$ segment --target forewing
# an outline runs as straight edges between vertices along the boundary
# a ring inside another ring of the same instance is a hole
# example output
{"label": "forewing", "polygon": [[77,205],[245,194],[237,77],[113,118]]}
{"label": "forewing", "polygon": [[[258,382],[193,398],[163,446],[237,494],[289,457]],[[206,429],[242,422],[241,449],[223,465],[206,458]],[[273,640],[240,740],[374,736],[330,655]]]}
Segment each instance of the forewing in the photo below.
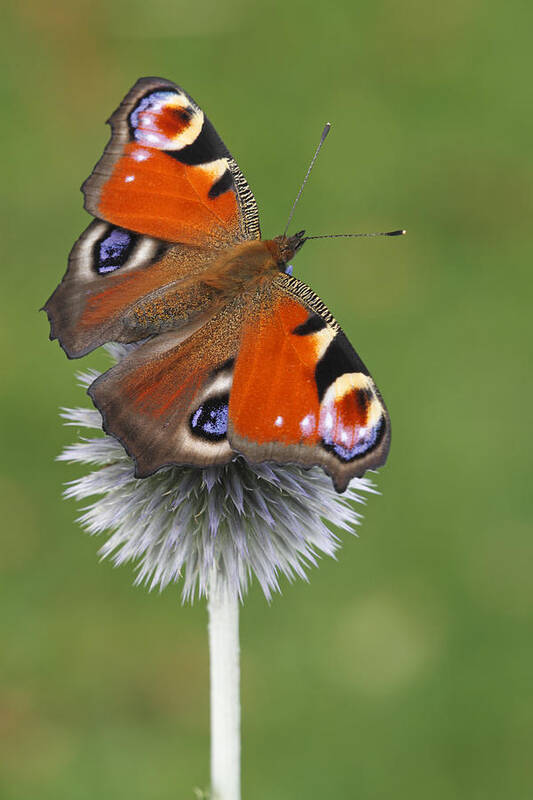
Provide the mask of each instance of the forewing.
{"label": "forewing", "polygon": [[256,201],[243,175],[213,126],[196,102],[179,86],[162,78],[143,78],[136,83],[109,120],[112,130],[111,138],[92,174],[82,187],[85,197],[85,207],[92,215],[120,227],[170,242],[217,246],[224,243],[246,239],[261,238]]}
{"label": "forewing", "polygon": [[233,449],[241,453],[251,462],[272,461],[322,466],[330,475],[338,492],[344,492],[351,478],[381,466],[386,461],[390,438],[390,421],[385,405],[367,369],[322,301],[305,284],[283,273],[256,304],[256,312],[245,323],[234,373],[229,409],[228,439]]}

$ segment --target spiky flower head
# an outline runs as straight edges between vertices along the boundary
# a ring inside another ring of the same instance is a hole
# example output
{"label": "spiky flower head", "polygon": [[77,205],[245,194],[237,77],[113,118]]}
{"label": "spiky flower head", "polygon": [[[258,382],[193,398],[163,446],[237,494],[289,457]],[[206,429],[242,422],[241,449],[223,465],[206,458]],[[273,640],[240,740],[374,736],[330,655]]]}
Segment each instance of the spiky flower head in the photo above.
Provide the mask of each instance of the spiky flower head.
{"label": "spiky flower head", "polygon": [[[291,465],[249,464],[240,456],[226,466],[203,468],[172,466],[163,468],[151,476],[139,479],[134,476],[134,462],[115,438],[102,432],[101,414],[93,408],[62,409],[66,424],[99,432],[92,438],[83,437],[65,449],[58,459],[98,467],[88,474],[67,484],[65,495],[79,500],[99,496],[84,509],[78,520],[90,534],[109,533],[99,552],[102,557],[110,557],[116,566],[130,560],[137,564],[137,582],[162,589],[172,581],[183,580],[183,600],[193,600],[196,594],[206,595],[210,579],[214,573],[227,591],[243,597],[254,574],[268,600],[279,587],[279,575],[306,578],[306,566],[316,565],[319,554],[334,555],[340,543],[334,529],[353,533],[361,518],[354,505],[364,503],[364,493],[376,492],[369,479],[353,479],[343,496],[336,493],[328,476],[320,468],[304,469]],[[129,350],[128,346],[113,344],[106,347],[114,360],[119,361]],[[92,370],[78,375],[80,385],[87,388],[100,374]]]}

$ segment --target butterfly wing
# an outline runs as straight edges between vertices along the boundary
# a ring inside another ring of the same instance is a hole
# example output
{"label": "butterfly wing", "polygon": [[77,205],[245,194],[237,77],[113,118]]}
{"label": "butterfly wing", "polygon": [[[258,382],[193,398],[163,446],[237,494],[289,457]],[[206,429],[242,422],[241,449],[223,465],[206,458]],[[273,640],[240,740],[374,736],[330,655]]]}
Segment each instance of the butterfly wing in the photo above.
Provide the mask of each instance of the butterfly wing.
{"label": "butterfly wing", "polygon": [[74,244],[65,278],[44,306],[51,322],[51,338],[58,338],[68,357],[79,357],[108,341],[134,342],[172,328],[182,328],[198,316],[209,317],[213,292],[199,285],[197,278],[228,244],[261,236],[255,199],[242,173],[207,118],[191,97],[175,84],[157,77],[138,80],[111,118],[112,135],[103,155],[83,187],[86,208],[97,218]]}
{"label": "butterfly wing", "polygon": [[168,245],[160,240],[134,233],[96,219],[77,241],[69,257],[68,269],[62,281],[44,306],[51,325],[50,339],[57,338],[69,357],[80,357],[108,341],[134,342],[173,328],[181,328],[197,316],[208,312],[215,293],[201,284],[199,277],[214,260],[213,249],[178,245]]}
{"label": "butterfly wing", "polygon": [[112,135],[102,157],[83,186],[86,208],[93,216],[128,230],[171,242],[214,246],[238,240],[260,238],[259,218],[255,199],[242,173],[212,125],[195,101],[180,86],[160,78],[143,78],[136,83],[110,118]]}
{"label": "butterfly wing", "polygon": [[253,292],[235,299],[184,340],[174,331],[143,344],[94,383],[89,393],[103,415],[105,430],[120,439],[136,463],[136,475],[143,477],[168,464],[191,464],[197,466],[226,463],[239,452],[251,462],[269,461],[321,466],[330,474],[338,491],[344,491],[350,479],[384,463],[388,452],[390,429],[388,414],[370,375],[327,309],[306,285],[284,274]]}
{"label": "butterfly wing", "polygon": [[367,369],[326,307],[307,285],[282,273],[263,295],[254,315],[248,315],[244,325],[233,377],[229,408],[228,439],[233,449],[241,453],[251,462],[270,461],[322,466],[332,478],[338,492],[344,491],[352,477],[361,476],[368,470],[381,466],[386,461],[390,440],[390,420],[384,403]]}
{"label": "butterfly wing", "polygon": [[119,439],[135,462],[137,477],[144,477],[169,464],[189,464],[201,467],[229,462],[234,456],[226,436],[229,395],[231,388],[234,358],[238,351],[245,309],[241,298],[237,298],[217,313],[195,332],[187,332],[187,337],[175,331],[163,334],[137,347],[118,364],[96,380],[89,389],[89,394],[102,414],[104,430]]}

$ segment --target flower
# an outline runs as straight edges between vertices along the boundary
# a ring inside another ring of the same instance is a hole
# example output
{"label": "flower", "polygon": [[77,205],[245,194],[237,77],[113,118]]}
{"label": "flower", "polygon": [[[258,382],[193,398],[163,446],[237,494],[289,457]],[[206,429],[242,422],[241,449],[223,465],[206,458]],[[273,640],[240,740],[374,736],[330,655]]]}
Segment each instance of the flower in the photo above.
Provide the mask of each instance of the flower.
{"label": "flower", "polygon": [[[354,477],[347,492],[341,495],[335,492],[330,478],[319,468],[304,469],[294,465],[250,464],[239,456],[226,466],[204,468],[173,466],[163,468],[151,476],[139,479],[134,476],[134,463],[117,439],[102,432],[102,418],[95,408],[61,409],[67,425],[99,431],[100,435],[93,438],[80,437],[79,441],[65,448],[58,460],[97,466],[93,472],[68,483],[63,495],[81,500],[98,495],[84,510],[78,521],[90,534],[111,533],[99,552],[102,557],[110,557],[116,566],[131,560],[137,564],[137,582],[162,589],[171,582],[183,579],[182,599],[193,600],[196,594],[205,595],[214,569],[224,588],[242,599],[254,574],[268,600],[279,587],[279,576],[306,578],[306,566],[316,565],[319,554],[334,556],[340,542],[333,528],[353,533],[362,518],[353,505],[364,503],[363,493],[377,493],[370,479]],[[112,344],[105,347],[116,362],[129,351],[131,346]],[[91,370],[78,375],[80,385],[86,388],[99,376],[98,372]]]}

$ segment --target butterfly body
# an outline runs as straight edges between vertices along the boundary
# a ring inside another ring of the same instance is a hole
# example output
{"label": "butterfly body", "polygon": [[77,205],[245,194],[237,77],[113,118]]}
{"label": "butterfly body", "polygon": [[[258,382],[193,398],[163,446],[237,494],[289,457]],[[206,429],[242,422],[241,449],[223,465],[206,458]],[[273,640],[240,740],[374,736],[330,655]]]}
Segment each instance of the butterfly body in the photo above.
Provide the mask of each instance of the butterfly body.
{"label": "butterfly body", "polygon": [[288,261],[296,252],[296,245],[292,245],[287,237],[283,236],[273,240],[254,240],[235,245],[219,256],[201,279],[202,284],[213,288],[223,296],[229,296],[251,290],[258,285],[273,280],[279,271],[285,271]]}
{"label": "butterfly body", "polygon": [[58,338],[68,357],[79,357],[108,341],[139,343],[121,362],[95,381],[88,391],[102,415],[105,430],[119,439],[135,461],[137,475],[142,478],[168,464],[210,465],[227,463],[240,454],[252,462],[271,461],[323,466],[341,492],[353,477],[382,464],[386,459],[390,437],[389,417],[374,382],[328,309],[308,286],[290,275],[288,263],[305,242],[304,233],[261,240],[256,201],[235,161],[198,105],[179,87],[161,78],[140,79],[111,118],[112,138],[84,188],[86,208],[96,217],[71,251],[67,273],[45,306],[51,325],[51,338]]}

